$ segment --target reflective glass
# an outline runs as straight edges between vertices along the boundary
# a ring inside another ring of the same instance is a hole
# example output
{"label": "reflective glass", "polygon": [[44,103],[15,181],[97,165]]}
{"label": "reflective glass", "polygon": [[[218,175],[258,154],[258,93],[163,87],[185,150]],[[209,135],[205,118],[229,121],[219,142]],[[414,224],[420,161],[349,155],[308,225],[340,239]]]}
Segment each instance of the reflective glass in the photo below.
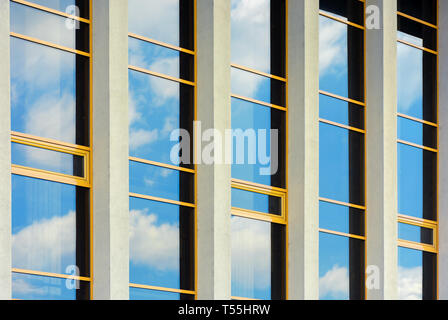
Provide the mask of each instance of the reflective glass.
{"label": "reflective glass", "polygon": [[356,128],[364,129],[364,107],[360,105],[355,104],[321,94],[319,96],[319,108],[320,118]]}
{"label": "reflective glass", "polygon": [[130,287],[129,289],[130,295],[130,300],[194,300],[194,295],[189,295],[170,292],[158,291]]}
{"label": "reflective glass", "polygon": [[[44,6],[53,9],[73,15],[88,19],[89,17],[89,0],[26,0],[29,2]],[[76,6],[78,8],[73,8],[72,6]]]}
{"label": "reflective glass", "polygon": [[138,67],[173,77],[191,81],[194,81],[194,75],[193,64],[194,56],[186,53],[164,47],[130,37],[128,38],[129,50],[129,64]]}
{"label": "reflective glass", "polygon": [[401,214],[429,220],[436,220],[437,186],[436,174],[437,166],[437,157],[435,153],[399,143],[398,146],[398,212]]}
{"label": "reflective glass", "polygon": [[80,177],[84,177],[84,158],[82,157],[70,154],[53,151],[46,149],[38,148],[16,143],[12,143],[12,164],[60,173]]}
{"label": "reflective glass", "polygon": [[249,72],[235,68],[231,68],[231,88],[232,94],[243,96],[247,98],[254,99],[263,102],[285,107],[285,83],[281,81],[262,76]]}
{"label": "reflective glass", "polygon": [[11,115],[12,119],[11,126],[14,131],[75,144],[88,145],[88,127],[89,91],[89,64],[87,58],[67,52],[15,38],[11,38],[11,94]]}
{"label": "reflective glass", "polygon": [[354,300],[363,298],[364,266],[364,241],[320,232],[319,237],[319,298],[322,300]]}
{"label": "reflective glass", "polygon": [[320,179],[320,195],[321,197],[353,204],[364,205],[364,156],[364,135],[360,133],[320,122],[320,136],[319,140],[320,148]]}
{"label": "reflective glass", "polygon": [[12,180],[12,264],[14,268],[62,274],[70,274],[71,266],[78,266],[81,276],[88,276],[89,264],[88,233],[88,190],[79,187],[31,178],[13,175]]}
{"label": "reflective glass", "polygon": [[58,45],[86,52],[89,52],[89,25],[82,22],[74,22],[64,17],[26,6],[15,2],[11,2],[11,31],[16,33],[52,43]]}
{"label": "reflective glass", "polygon": [[[16,273],[12,273],[12,298],[22,300],[88,300],[90,293],[90,286],[89,282],[58,278],[40,276],[23,274]],[[76,288],[77,284],[79,288]]]}
{"label": "reflective glass", "polygon": [[437,128],[429,125],[422,124],[422,123],[404,118],[398,117],[398,139],[424,146],[437,149]]}
{"label": "reflective glass", "polygon": [[192,259],[194,243],[194,236],[192,232],[194,224],[194,217],[192,209],[164,203],[130,197],[130,283],[178,289],[193,290],[194,286],[193,280],[194,268]]}
{"label": "reflective glass", "polygon": [[343,20],[355,23],[362,26],[364,25],[364,20],[363,22],[364,14],[364,5],[361,1],[357,0],[320,0],[319,6],[322,11],[335,17]]}
{"label": "reflective glass", "polygon": [[319,205],[319,227],[323,229],[335,231],[350,234],[358,235],[363,236],[365,232],[364,231],[364,218],[365,214],[363,210],[356,209],[345,206],[329,203],[321,201]]}
{"label": "reflective glass", "polygon": [[129,32],[142,36],[173,45],[188,49],[193,49],[193,22],[194,12],[192,0],[166,0],[162,1],[158,0],[129,0],[128,12],[129,18]]}
{"label": "reflective glass", "polygon": [[398,0],[398,11],[419,19],[433,24],[437,24],[437,0]]}
{"label": "reflective glass", "polygon": [[434,299],[436,295],[436,284],[435,280],[436,272],[436,255],[431,253],[419,251],[407,248],[399,247],[398,250],[398,291],[400,300],[411,300]]}
{"label": "reflective glass", "polygon": [[398,239],[433,245],[433,230],[431,229],[403,223],[398,223]]}
{"label": "reflective glass", "polygon": [[406,41],[418,46],[433,50],[437,50],[437,31],[436,29],[403,17],[398,15],[398,39]]}
{"label": "reflective glass", "polygon": [[[194,91],[192,87],[157,77],[129,70],[129,150],[130,156],[175,165],[184,159],[191,164],[193,155],[192,148],[193,99]],[[185,140],[186,149],[183,148],[179,159],[179,153],[172,153],[180,141],[179,134],[175,135],[172,142],[170,137],[175,129],[186,129],[190,134],[190,141]]]}
{"label": "reflective glass", "polygon": [[283,295],[281,287],[284,267],[283,263],[284,255],[281,242],[284,240],[283,227],[278,225],[260,221],[242,218],[233,216],[231,219],[232,263],[232,296],[267,300],[272,299],[280,299]]}
{"label": "reflective glass", "polygon": [[280,187],[284,187],[284,144],[281,142],[284,141],[284,122],[285,112],[238,99],[232,98],[232,126],[234,136],[232,140],[233,146],[233,154],[232,177],[238,179],[268,185]]}
{"label": "reflective glass", "polygon": [[265,213],[277,215],[281,215],[281,198],[253,192],[232,188],[232,207],[250,210]]}
{"label": "reflective glass", "polygon": [[[364,102],[364,62],[363,53],[364,49],[363,30],[345,24],[323,16],[319,16],[319,88],[324,91],[344,97]],[[348,55],[350,51],[350,58]]]}
{"label": "reflective glass", "polygon": [[398,56],[397,59],[398,77],[397,81],[398,91],[398,112],[420,119],[436,123],[437,121],[436,107],[437,103],[436,91],[437,67],[437,60],[435,55],[423,51],[401,43],[397,43],[397,52]]}
{"label": "reflective glass", "polygon": [[145,164],[132,161],[130,161],[130,192],[139,194],[152,196],[172,200],[193,203],[193,196],[190,191],[193,189],[193,174],[179,171]]}

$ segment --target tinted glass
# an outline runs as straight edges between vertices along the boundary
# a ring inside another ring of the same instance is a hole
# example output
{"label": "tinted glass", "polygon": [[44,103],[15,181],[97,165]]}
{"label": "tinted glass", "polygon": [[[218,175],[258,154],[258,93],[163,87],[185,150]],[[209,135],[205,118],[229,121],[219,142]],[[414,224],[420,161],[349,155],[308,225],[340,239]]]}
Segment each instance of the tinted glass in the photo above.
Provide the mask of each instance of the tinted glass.
{"label": "tinted glass", "polygon": [[345,125],[361,129],[364,129],[364,107],[360,105],[349,103],[345,101],[320,94],[319,97],[319,108],[320,118],[323,119],[339,123]]}
{"label": "tinted glass", "polygon": [[232,188],[232,207],[250,210],[265,213],[277,215],[281,215],[281,198],[258,193],[238,189]]}
{"label": "tinted glass", "polygon": [[194,295],[189,295],[170,292],[158,291],[144,289],[138,288],[129,288],[130,296],[130,300],[194,300]]}
{"label": "tinted glass", "polygon": [[437,0],[398,0],[398,11],[433,24],[437,24]]}
{"label": "tinted glass", "polygon": [[360,236],[364,235],[364,211],[348,207],[325,202],[321,201],[319,205],[319,227],[323,229],[335,231],[349,234],[360,235]]}
{"label": "tinted glass", "polygon": [[423,124],[416,121],[411,120],[404,118],[398,117],[398,139],[402,140],[423,146],[437,149],[437,128],[433,126]]}
{"label": "tinted glass", "polygon": [[362,26],[364,25],[363,16],[364,16],[363,7],[364,7],[362,2],[358,0],[320,0],[319,7],[320,5],[320,10],[324,11],[324,12],[342,20],[352,22]]}
{"label": "tinted glass", "polygon": [[403,223],[398,223],[398,235],[399,239],[404,240],[421,243],[432,245],[433,243],[433,230],[431,229]]}

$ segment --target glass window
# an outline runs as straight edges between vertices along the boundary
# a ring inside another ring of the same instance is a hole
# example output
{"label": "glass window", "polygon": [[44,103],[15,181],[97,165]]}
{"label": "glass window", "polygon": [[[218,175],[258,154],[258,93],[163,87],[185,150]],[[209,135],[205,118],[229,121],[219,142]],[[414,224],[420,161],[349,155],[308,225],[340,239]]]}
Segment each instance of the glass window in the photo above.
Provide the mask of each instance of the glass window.
{"label": "glass window", "polygon": [[320,201],[319,206],[319,227],[322,229],[331,230],[348,234],[363,236],[365,232],[364,231],[364,216],[365,214],[363,210],[352,208],[345,206],[334,204],[322,201]]}
{"label": "glass window", "polygon": [[[37,4],[48,8],[57,10],[66,13],[88,19],[89,17],[89,0],[26,0],[29,2]],[[78,8],[73,8],[72,6],[76,6]]]}
{"label": "glass window", "polygon": [[403,223],[398,223],[398,239],[403,240],[432,245],[434,244],[434,234],[433,229],[426,228],[414,225]]}
{"label": "glass window", "polygon": [[398,11],[411,16],[419,19],[433,24],[437,24],[437,0],[398,0]]}
{"label": "glass window", "polygon": [[437,149],[437,131],[436,127],[430,125],[426,125],[419,122],[400,117],[398,117],[398,139],[423,146],[432,148]]}
{"label": "glass window", "polygon": [[282,215],[282,199],[279,197],[272,196],[264,194],[252,192],[234,188],[232,188],[232,207],[250,210],[255,211],[262,213],[272,214],[277,215]]}
{"label": "glass window", "polygon": [[352,103],[347,102],[343,100],[335,98],[323,94],[319,94],[319,108],[320,118],[326,120],[353,127],[361,129],[364,129],[364,107],[360,105]]}
{"label": "glass window", "polygon": [[362,2],[358,0],[320,0],[320,10],[335,17],[343,20],[349,22],[355,23],[359,25],[364,25],[363,18],[363,8],[364,6]]}
{"label": "glass window", "polygon": [[194,295],[182,294],[178,293],[161,291],[157,291],[145,289],[130,287],[130,300],[194,300]]}

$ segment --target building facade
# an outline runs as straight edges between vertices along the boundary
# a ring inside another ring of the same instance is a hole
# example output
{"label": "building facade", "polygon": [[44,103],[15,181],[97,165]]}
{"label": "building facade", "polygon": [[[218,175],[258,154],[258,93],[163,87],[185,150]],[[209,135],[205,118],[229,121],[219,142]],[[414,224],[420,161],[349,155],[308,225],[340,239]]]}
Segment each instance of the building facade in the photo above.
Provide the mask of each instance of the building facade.
{"label": "building facade", "polygon": [[331,300],[448,299],[448,196],[448,150],[448,36],[448,0],[4,0],[0,1],[0,242],[0,299],[118,299],[157,300],[232,299],[289,300],[316,299]]}

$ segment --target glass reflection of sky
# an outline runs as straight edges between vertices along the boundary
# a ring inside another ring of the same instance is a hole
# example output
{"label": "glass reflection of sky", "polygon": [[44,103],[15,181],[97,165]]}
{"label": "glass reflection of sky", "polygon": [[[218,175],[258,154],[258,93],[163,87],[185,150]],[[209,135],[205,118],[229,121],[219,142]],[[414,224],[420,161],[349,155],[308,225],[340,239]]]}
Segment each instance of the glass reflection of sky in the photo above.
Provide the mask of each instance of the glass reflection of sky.
{"label": "glass reflection of sky", "polygon": [[233,188],[231,196],[232,206],[238,208],[246,209],[263,213],[268,213],[277,215],[281,215],[281,198],[267,195]]}
{"label": "glass reflection of sky", "polygon": [[131,225],[130,242],[130,283],[142,284],[165,287],[177,289],[193,289],[191,288],[180,288],[180,258],[179,243],[180,239],[179,226],[179,214],[189,214],[186,212],[179,212],[179,206],[168,204],[130,197],[130,204]]}
{"label": "glass reflection of sky", "polygon": [[12,130],[42,137],[49,138],[71,143],[76,143],[76,130],[75,126],[76,116],[76,58],[74,54],[18,39],[11,37],[11,56],[15,58],[11,60],[11,104]]}
{"label": "glass reflection of sky", "polygon": [[[319,227],[323,229],[336,231],[338,232],[349,233],[359,235],[363,235],[365,231],[361,230],[363,225],[364,213],[362,210],[357,210],[346,206],[338,205],[321,201],[319,204]],[[351,220],[356,221],[356,225],[359,225],[356,230],[350,229],[350,224]]]}
{"label": "glass reflection of sky", "polygon": [[[84,6],[88,8],[88,0],[27,0],[27,1],[53,9],[63,12],[66,12],[67,8],[67,7],[75,5],[79,7],[77,8],[83,9]],[[82,18],[88,18],[88,16],[84,15],[83,16],[81,11]],[[75,12],[70,11],[70,14],[72,14],[76,15]]]}
{"label": "glass reflection of sky", "polygon": [[432,235],[432,231],[428,231],[431,229],[428,229],[413,225],[401,223],[398,223],[398,237],[399,239],[421,243],[422,242],[428,244],[432,244],[432,241],[426,242],[422,241],[422,236],[425,231],[425,233],[430,232]]}
{"label": "glass reflection of sky", "polygon": [[326,120],[332,121],[341,124],[363,129],[363,111],[364,107],[359,105],[351,104],[345,101],[320,94],[319,97],[319,110],[320,118]]}
{"label": "glass reflection of sky", "polygon": [[129,288],[130,298],[130,300],[180,300],[181,295],[178,293],[167,292],[150,290],[137,288]]}
{"label": "glass reflection of sky", "polygon": [[232,296],[248,298],[263,299],[269,300],[271,297],[271,228],[270,223],[248,219],[237,217],[231,217],[231,228],[232,254],[231,258],[232,264],[232,268],[231,272],[232,278]]}
{"label": "glass reflection of sky", "polygon": [[67,266],[76,265],[76,187],[48,181],[13,175],[12,180],[12,227],[13,247],[12,251],[13,267],[23,269],[65,274]]}
{"label": "glass reflection of sky", "polygon": [[398,117],[398,139],[424,146],[433,148],[437,148],[436,139],[436,128],[411,120],[404,118]]}
{"label": "glass reflection of sky", "polygon": [[398,250],[398,287],[399,299],[404,300],[421,300],[423,295],[423,252],[407,248],[399,247]]}
{"label": "glass reflection of sky", "polygon": [[248,144],[248,140],[246,137],[244,150],[245,154],[245,159],[244,164],[237,164],[237,147],[236,138],[233,139],[233,154],[232,177],[234,178],[266,185],[271,185],[271,175],[260,175],[260,168],[269,168],[271,164],[260,163],[260,158],[257,156],[259,151],[258,145],[261,135],[257,134],[259,129],[266,129],[266,150],[264,155],[270,156],[271,142],[269,130],[271,129],[271,115],[272,109],[267,107],[233,98],[231,111],[232,115],[232,129],[240,129],[244,131],[248,129],[252,129],[255,130],[256,136],[256,147],[251,149],[256,151],[250,155],[256,156],[255,164],[249,164]]}

